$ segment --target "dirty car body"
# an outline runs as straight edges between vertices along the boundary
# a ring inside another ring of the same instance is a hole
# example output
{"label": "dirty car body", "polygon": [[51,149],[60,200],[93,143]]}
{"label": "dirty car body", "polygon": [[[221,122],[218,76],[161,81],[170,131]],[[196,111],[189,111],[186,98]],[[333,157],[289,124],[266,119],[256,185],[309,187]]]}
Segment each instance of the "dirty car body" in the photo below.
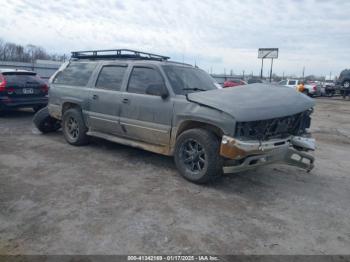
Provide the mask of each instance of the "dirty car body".
{"label": "dirty car body", "polygon": [[[262,84],[257,84],[229,89],[221,89],[215,81],[205,72],[189,65],[162,60],[142,59],[95,59],[75,59],[63,65],[50,80],[49,111],[51,117],[63,121],[63,130],[68,129],[68,143],[74,144],[74,141],[69,139],[69,129],[74,123],[69,122],[74,115],[81,114],[83,126],[87,136],[94,136],[166,155],[174,155],[177,166],[184,169],[179,171],[188,179],[194,182],[205,182],[197,179],[200,173],[212,171],[212,152],[216,152],[221,160],[215,159],[215,167],[217,162],[223,160],[220,168],[227,172],[238,172],[276,162],[282,162],[309,170],[313,168],[314,158],[305,151],[314,150],[314,140],[308,137],[307,130],[310,125],[310,117],[314,103],[310,98],[291,89],[274,87]],[[184,159],[183,164],[178,162],[182,155]],[[212,141],[214,149],[205,141]],[[81,77],[85,81],[77,81],[76,77]],[[117,71],[106,72],[113,69]],[[77,111],[70,114],[73,109]]]}

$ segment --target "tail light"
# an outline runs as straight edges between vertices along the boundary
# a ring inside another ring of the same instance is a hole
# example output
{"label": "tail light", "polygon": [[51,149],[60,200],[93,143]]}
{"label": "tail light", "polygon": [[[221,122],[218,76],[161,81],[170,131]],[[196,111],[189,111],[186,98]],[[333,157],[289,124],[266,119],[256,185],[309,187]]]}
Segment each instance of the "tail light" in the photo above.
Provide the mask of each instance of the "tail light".
{"label": "tail light", "polygon": [[10,95],[14,93],[15,91],[16,90],[12,87],[8,88],[6,88],[7,93]]}
{"label": "tail light", "polygon": [[0,75],[0,92],[5,91],[6,89],[6,81],[5,77],[1,74]]}
{"label": "tail light", "polygon": [[43,84],[41,87],[42,92],[46,94],[48,93],[48,90],[49,88],[47,84]]}

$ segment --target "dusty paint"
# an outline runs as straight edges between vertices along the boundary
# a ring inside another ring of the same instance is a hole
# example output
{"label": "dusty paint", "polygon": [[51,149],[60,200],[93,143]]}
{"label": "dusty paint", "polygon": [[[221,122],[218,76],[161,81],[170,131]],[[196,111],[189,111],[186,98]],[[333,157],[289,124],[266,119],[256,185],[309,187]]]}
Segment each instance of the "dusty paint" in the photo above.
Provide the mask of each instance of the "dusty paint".
{"label": "dusty paint", "polygon": [[198,92],[189,94],[187,98],[191,101],[212,107],[232,115],[237,121],[253,121],[270,119],[293,115],[308,110],[314,106],[314,101],[305,95],[289,88],[281,87],[275,87],[271,85],[261,84],[253,84],[245,86],[240,86],[232,88],[227,88],[215,90],[211,90],[206,92]]}

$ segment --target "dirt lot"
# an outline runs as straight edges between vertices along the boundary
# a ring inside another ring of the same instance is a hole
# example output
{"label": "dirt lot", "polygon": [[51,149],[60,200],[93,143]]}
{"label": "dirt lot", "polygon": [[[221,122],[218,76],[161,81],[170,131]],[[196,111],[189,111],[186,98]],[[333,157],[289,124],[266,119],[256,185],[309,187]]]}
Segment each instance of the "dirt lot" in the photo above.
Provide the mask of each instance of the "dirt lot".
{"label": "dirt lot", "polygon": [[350,101],[334,99],[317,99],[312,128],[318,143],[316,168],[309,174],[296,168],[280,165],[266,167],[237,175],[227,175],[219,182],[206,186],[200,186],[189,183],[179,176],[171,158],[96,139],[87,147],[73,147],[66,143],[61,132],[45,135],[40,134],[31,124],[33,113],[29,111],[11,112],[0,118],[0,254],[110,254],[147,253],[178,254],[182,253],[253,254],[350,254]]}

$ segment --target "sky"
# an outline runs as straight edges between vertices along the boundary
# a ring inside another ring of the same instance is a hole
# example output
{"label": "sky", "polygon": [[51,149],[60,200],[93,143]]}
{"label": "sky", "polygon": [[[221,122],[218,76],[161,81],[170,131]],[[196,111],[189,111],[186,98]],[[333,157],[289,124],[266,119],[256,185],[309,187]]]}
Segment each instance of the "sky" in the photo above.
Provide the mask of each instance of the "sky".
{"label": "sky", "polygon": [[[305,75],[315,74],[330,77],[339,74],[342,69],[350,67],[350,1],[346,0],[202,0],[132,0],[116,1],[109,0],[79,1],[22,0],[0,0],[1,11],[0,22],[0,36],[3,40],[25,45],[32,44],[41,46],[51,53],[69,53],[76,50],[127,48],[170,56],[174,60],[197,65],[207,71],[216,73],[231,72],[241,74],[244,70],[246,74],[260,74],[261,60],[257,59],[258,48],[279,47],[279,57],[274,62],[273,73],[300,76],[305,66]],[[268,76],[270,61],[264,60],[264,75]]]}

